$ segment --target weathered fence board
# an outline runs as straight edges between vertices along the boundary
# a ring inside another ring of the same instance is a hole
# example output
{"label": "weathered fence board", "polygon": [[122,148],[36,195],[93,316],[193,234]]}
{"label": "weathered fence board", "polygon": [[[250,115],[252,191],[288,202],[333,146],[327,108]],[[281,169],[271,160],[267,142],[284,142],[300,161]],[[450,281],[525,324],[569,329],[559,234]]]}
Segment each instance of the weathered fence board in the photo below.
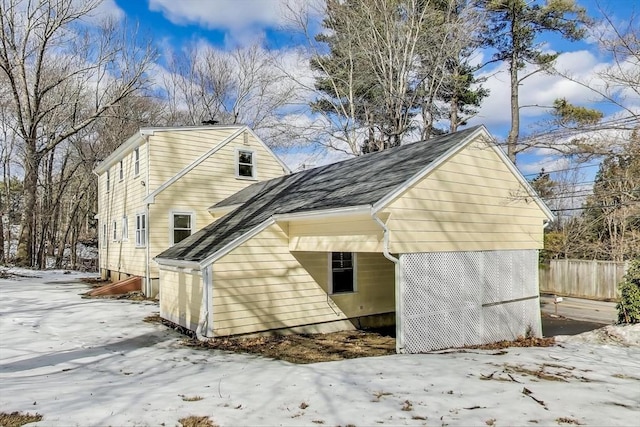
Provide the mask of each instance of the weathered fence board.
{"label": "weathered fence board", "polygon": [[541,293],[551,293],[559,295],[578,297],[602,300],[618,300],[619,294],[617,286],[629,266],[629,262],[621,262],[586,260],[551,260],[549,265],[541,267],[539,275]]}

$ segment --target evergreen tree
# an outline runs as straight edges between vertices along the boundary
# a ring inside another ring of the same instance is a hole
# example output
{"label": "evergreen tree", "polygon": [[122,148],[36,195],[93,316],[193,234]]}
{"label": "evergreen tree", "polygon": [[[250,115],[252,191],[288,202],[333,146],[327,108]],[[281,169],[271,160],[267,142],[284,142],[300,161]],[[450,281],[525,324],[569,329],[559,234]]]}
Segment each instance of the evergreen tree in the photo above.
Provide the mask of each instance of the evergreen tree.
{"label": "evergreen tree", "polygon": [[[538,0],[483,0],[483,6],[488,15],[488,20],[483,37],[483,45],[496,50],[490,62],[507,62],[510,79],[511,128],[507,138],[507,151],[511,160],[515,162],[520,129],[519,100],[519,87],[525,79],[538,72],[549,70],[558,55],[544,53],[537,37],[542,34],[556,33],[571,41],[580,40],[584,35],[584,28],[580,25],[586,22],[585,10],[577,6],[574,0],[546,0],[542,2]],[[521,75],[521,71],[526,69],[526,74]]]}

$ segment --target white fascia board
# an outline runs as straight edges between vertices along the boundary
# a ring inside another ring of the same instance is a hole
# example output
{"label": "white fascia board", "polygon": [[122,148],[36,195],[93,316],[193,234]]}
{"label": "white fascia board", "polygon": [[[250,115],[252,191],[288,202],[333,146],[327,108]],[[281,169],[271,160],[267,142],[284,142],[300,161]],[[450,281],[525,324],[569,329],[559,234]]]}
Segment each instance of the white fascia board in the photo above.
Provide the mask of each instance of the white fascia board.
{"label": "white fascia board", "polygon": [[286,174],[290,174],[292,172],[291,171],[287,165],[271,150],[268,146],[252,129],[247,127],[248,132],[252,135],[265,150],[281,165]]}
{"label": "white fascia board", "polygon": [[359,206],[353,206],[341,208],[307,211],[297,213],[285,214],[277,214],[272,217],[276,221],[290,221],[322,219],[336,217],[340,217],[358,215],[370,215],[372,207],[371,205],[361,205]]}
{"label": "white fascia board", "polygon": [[512,173],[526,190],[529,196],[535,201],[538,206],[546,215],[549,221],[555,221],[555,215],[537,193],[511,160],[509,159],[507,155],[496,143],[490,145],[491,147],[506,165]]}
{"label": "white fascia board", "polygon": [[134,149],[143,142],[143,136],[141,132],[136,132],[113,152],[102,161],[96,167],[93,171],[94,174],[99,175],[103,173],[113,165],[119,161],[123,156]]}
{"label": "white fascia board", "polygon": [[372,213],[375,214],[394,200],[425,176],[434,170],[464,148],[470,143],[480,136],[493,140],[486,128],[482,125],[475,131],[460,143],[453,147],[436,160],[432,162],[401,185],[385,196],[373,205],[372,209]]}
{"label": "white fascia board", "polygon": [[179,260],[164,258],[154,257],[153,260],[157,263],[162,266],[176,267],[183,268],[187,268],[199,270],[200,269],[200,265],[198,262],[194,261]]}
{"label": "white fascia board", "polygon": [[203,260],[199,264],[201,269],[205,268],[210,265],[240,245],[244,243],[258,234],[271,225],[275,224],[275,220],[271,217],[260,224],[218,250]]}
{"label": "white fascia board", "polygon": [[[155,197],[178,180],[219,150],[242,133],[247,128],[243,126],[239,128],[229,136],[188,165],[175,175],[161,185],[144,199],[144,203],[150,204],[155,203]],[[211,129],[211,126],[206,129]]]}

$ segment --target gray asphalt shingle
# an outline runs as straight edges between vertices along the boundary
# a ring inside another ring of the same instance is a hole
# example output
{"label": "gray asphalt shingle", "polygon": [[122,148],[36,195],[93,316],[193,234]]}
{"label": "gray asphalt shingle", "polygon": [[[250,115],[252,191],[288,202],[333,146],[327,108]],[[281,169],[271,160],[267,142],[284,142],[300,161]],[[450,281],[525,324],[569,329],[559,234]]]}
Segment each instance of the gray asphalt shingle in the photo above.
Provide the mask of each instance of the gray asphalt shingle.
{"label": "gray asphalt shingle", "polygon": [[231,212],[158,255],[157,258],[200,262],[275,215],[368,205],[372,205],[391,193],[433,162],[437,160],[454,147],[466,140],[478,127],[474,127],[454,133],[370,154],[254,184],[218,203],[216,207],[243,204]]}

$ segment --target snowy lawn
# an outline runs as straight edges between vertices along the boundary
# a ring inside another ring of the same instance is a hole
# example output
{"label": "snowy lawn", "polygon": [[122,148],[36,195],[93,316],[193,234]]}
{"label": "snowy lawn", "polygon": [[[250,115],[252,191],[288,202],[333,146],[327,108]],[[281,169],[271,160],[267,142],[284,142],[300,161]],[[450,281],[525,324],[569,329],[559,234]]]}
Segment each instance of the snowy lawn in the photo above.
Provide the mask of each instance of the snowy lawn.
{"label": "snowy lawn", "polygon": [[504,351],[470,350],[437,354],[384,356],[304,365],[296,365],[255,356],[181,347],[181,336],[161,325],[141,320],[159,309],[156,304],[123,300],[83,299],[79,296],[89,288],[76,280],[86,273],[29,272],[39,278],[0,279],[0,412],[40,413],[44,418],[36,425],[158,425],[175,426],[183,416],[207,416],[218,425],[431,425],[553,425],[564,424],[609,425],[637,425],[640,414],[640,326],[610,328],[608,333],[601,332],[563,339],[561,346],[546,348],[515,348]]}

